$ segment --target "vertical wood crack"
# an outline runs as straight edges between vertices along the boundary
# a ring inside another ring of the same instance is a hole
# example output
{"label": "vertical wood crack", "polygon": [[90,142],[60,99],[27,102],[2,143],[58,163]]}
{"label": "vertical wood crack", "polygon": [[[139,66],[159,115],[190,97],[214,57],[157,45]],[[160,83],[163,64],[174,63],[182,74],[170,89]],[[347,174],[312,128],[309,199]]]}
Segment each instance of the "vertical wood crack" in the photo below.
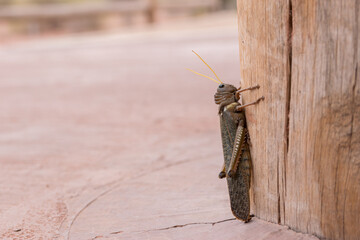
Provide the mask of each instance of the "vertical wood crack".
{"label": "vertical wood crack", "polygon": [[[281,193],[279,188],[278,197],[278,223],[285,224],[285,207],[286,185],[286,170],[288,157],[289,147],[289,124],[290,120],[289,113],[290,115],[291,97],[291,92],[292,70],[292,49],[293,27],[293,9],[292,0],[289,0],[288,5],[288,19],[287,40],[287,44],[288,66],[287,72],[286,93],[286,102],[285,121],[284,138],[285,142],[284,151],[283,168],[281,169],[282,173],[282,186]],[[281,211],[281,207],[283,211],[283,217]],[[280,180],[278,179],[278,186]],[[279,171],[278,173],[278,177],[279,179]]]}
{"label": "vertical wood crack", "polygon": [[289,115],[290,111],[291,91],[291,81],[292,75],[291,77],[292,71],[292,43],[293,27],[292,4],[292,0],[289,0],[289,10],[288,31],[288,69],[287,89],[286,96],[286,130],[285,128],[286,134],[285,132],[286,140],[286,153],[288,152],[289,148]]}

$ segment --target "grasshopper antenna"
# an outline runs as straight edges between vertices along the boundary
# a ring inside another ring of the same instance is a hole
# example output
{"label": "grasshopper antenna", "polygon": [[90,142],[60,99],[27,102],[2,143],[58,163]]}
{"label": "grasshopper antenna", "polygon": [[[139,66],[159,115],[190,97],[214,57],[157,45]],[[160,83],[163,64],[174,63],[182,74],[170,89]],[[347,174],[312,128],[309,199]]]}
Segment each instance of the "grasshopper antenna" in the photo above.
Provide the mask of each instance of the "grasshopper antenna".
{"label": "grasshopper antenna", "polygon": [[216,80],[203,74],[197,72],[190,69],[186,69],[196,74],[209,79],[217,83],[218,84],[219,84],[221,83]]}
{"label": "grasshopper antenna", "polygon": [[215,72],[206,62],[200,55],[193,50],[192,51],[193,53],[197,55],[202,62],[213,72],[219,82],[222,83],[222,82],[219,78]]}

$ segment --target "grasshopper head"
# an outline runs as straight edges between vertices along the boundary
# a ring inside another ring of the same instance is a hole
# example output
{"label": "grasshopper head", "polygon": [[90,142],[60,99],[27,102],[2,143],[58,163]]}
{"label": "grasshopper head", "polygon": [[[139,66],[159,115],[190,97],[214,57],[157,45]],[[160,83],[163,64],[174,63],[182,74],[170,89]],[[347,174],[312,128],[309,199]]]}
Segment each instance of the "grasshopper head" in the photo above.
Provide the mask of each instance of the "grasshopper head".
{"label": "grasshopper head", "polygon": [[238,101],[236,94],[237,88],[232,85],[222,83],[218,86],[217,91],[214,96],[215,102],[215,103],[220,105],[220,107],[223,106],[225,106],[234,102]]}
{"label": "grasshopper head", "polygon": [[239,101],[237,93],[236,95],[237,89],[237,88],[232,85],[222,83],[218,86],[217,91],[214,96],[215,103],[219,105],[219,114],[223,111],[224,107],[230,104]]}

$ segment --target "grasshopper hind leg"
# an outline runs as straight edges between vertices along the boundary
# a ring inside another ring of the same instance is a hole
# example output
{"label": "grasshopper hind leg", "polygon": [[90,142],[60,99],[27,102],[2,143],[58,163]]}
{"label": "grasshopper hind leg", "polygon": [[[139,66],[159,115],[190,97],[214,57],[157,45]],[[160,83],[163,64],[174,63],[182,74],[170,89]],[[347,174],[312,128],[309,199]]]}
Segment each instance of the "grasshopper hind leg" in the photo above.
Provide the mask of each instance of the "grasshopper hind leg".
{"label": "grasshopper hind leg", "polygon": [[225,167],[225,164],[224,162],[222,169],[219,174],[218,176],[221,180],[222,179],[226,177]]}

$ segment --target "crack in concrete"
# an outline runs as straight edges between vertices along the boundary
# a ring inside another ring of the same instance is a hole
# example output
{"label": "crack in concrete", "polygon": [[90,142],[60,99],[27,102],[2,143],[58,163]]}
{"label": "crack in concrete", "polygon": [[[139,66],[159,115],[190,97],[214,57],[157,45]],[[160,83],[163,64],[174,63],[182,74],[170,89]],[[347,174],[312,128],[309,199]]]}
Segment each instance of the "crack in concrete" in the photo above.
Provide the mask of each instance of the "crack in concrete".
{"label": "crack in concrete", "polygon": [[235,218],[229,218],[231,219],[220,220],[222,221],[210,222],[199,222],[189,223],[185,224],[175,225],[168,227],[156,229],[152,229],[144,231],[142,232],[146,232],[159,231],[168,230],[176,228],[180,228],[192,225],[209,225],[211,224],[213,226],[217,224],[229,221],[233,221],[237,219]]}
{"label": "crack in concrete", "polygon": [[[211,224],[213,226],[217,224],[225,222],[232,221],[236,220],[236,218],[229,218],[231,219],[227,219],[214,222],[198,222],[183,224],[176,225],[168,227],[156,229],[145,230],[141,231],[127,232],[128,233],[144,233],[158,231],[171,230],[169,229],[181,228],[192,225],[209,225]],[[106,235],[98,235],[90,239],[93,240],[94,240],[98,238],[109,238],[111,234],[112,235],[115,235],[120,234],[125,232],[120,230],[118,231],[112,232]]]}
{"label": "crack in concrete", "polygon": [[[129,180],[129,178],[123,178],[110,184],[115,184],[112,186],[110,186],[110,188],[103,192],[98,195],[86,204],[83,208],[79,210],[72,220],[70,224],[69,229],[67,235],[67,240],[69,240],[72,227],[77,219],[80,215],[86,209],[96,201],[100,198],[116,189],[122,183],[127,180]],[[150,170],[145,171],[137,177],[143,177],[149,174],[166,169],[171,167],[189,162],[190,162],[196,159],[196,158],[192,159],[188,159],[182,160],[164,165],[164,166]]]}

